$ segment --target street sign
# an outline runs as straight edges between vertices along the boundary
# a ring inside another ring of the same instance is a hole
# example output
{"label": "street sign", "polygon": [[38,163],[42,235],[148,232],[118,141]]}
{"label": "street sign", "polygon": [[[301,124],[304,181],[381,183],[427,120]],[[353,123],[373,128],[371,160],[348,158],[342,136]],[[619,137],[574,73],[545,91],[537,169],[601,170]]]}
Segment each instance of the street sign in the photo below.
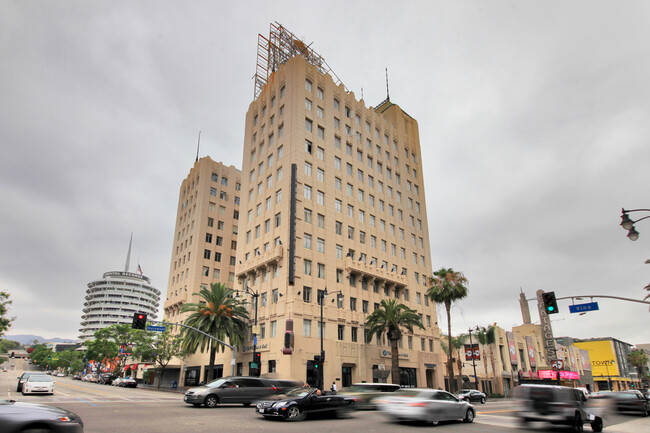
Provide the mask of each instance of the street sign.
{"label": "street sign", "polygon": [[165,326],[160,326],[148,325],[146,329],[148,331],[152,331],[163,332],[167,329],[166,328]]}
{"label": "street sign", "polygon": [[580,313],[590,311],[599,310],[598,303],[596,302],[592,302],[590,303],[571,305],[570,306],[569,305],[570,313]]}

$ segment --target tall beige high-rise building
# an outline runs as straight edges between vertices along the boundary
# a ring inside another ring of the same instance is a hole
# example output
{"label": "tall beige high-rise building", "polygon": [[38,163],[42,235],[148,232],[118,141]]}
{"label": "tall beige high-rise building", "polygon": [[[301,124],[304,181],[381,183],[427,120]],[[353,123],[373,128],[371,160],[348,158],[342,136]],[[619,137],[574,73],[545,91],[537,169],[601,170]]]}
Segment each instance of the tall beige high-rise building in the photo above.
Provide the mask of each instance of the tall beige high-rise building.
{"label": "tall beige high-rise building", "polygon": [[[425,297],[431,265],[422,162],[417,121],[389,99],[371,108],[335,80],[323,59],[279,25],[272,25],[270,39],[261,37],[261,49],[269,54],[258,68],[256,95],[247,112],[242,168],[242,197],[235,288],[257,296],[257,345],[252,340],[238,356],[238,373],[249,374],[254,349],[261,353],[261,374],[275,372],[281,376],[313,382],[311,360],[320,353],[320,293],[327,292],[324,302],[324,378],[327,388],[334,380],[339,388],[357,382],[377,380],[378,370],[390,369],[391,351],[387,338],[364,343],[364,322],[384,298],[396,299],[419,312],[426,329],[404,334],[399,344],[402,385],[444,387],[444,370],[435,305]],[[287,319],[292,319],[294,347],[291,354],[283,354]],[[255,317],[255,304],[251,303],[251,317]],[[221,362],[228,362],[226,353]]]}
{"label": "tall beige high-rise building", "polygon": [[[200,290],[201,286],[209,287],[210,283],[218,282],[233,287],[235,279],[235,267],[241,183],[241,172],[233,166],[226,166],[206,156],[196,161],[180,188],[167,294],[164,305],[165,313],[165,320],[178,323],[183,321],[189,313],[181,313],[182,305],[189,302],[198,302],[199,298],[192,295]],[[181,384],[193,385],[198,383],[207,362],[208,355],[199,351],[182,362],[172,363],[169,375],[175,374],[177,380],[182,365],[184,372]]]}

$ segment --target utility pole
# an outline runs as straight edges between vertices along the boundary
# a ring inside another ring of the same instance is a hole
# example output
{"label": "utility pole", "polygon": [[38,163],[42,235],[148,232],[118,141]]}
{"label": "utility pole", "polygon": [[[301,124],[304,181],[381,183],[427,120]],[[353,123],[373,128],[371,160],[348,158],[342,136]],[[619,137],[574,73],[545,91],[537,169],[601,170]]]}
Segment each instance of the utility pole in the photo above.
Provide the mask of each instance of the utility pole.
{"label": "utility pole", "polygon": [[[470,342],[470,348],[471,352],[473,369],[475,380],[475,387],[477,391],[479,390],[477,373],[476,372],[476,366],[474,352],[472,337],[472,331],[474,330],[478,331],[479,328],[477,324],[477,326],[468,330]],[[462,372],[461,370],[461,374],[462,376]],[[486,373],[487,375],[487,370]]]}

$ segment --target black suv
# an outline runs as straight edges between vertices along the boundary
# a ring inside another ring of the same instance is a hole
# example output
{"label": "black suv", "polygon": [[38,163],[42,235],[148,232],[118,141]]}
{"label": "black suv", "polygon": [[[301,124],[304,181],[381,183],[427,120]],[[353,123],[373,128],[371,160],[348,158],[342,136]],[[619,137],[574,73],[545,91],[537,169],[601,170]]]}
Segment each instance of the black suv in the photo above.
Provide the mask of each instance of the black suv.
{"label": "black suv", "polygon": [[525,384],[514,388],[514,396],[518,400],[519,408],[516,414],[524,425],[534,421],[543,421],[558,425],[565,425],[571,427],[574,432],[583,432],[583,423],[589,423],[594,432],[601,432],[603,428],[602,414],[596,413],[594,409],[590,409],[586,407],[587,398],[581,390],[562,386],[548,385],[531,385]]}

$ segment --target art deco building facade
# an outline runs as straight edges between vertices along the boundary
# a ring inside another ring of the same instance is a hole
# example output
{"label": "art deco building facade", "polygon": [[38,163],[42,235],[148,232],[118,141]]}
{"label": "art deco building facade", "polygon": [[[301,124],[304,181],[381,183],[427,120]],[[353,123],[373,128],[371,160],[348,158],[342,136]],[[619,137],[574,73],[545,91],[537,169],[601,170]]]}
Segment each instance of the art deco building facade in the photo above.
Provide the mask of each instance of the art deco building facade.
{"label": "art deco building facade", "polygon": [[[200,301],[196,296],[192,298],[192,294],[198,292],[201,286],[208,287],[210,283],[219,282],[232,288],[235,280],[235,269],[241,181],[241,172],[233,166],[226,166],[206,156],[196,161],[180,188],[167,294],[164,305],[165,320],[178,323],[183,321],[187,313],[180,313],[183,303]],[[198,352],[175,366],[185,365],[184,383],[197,384],[202,365],[207,364],[207,355]]]}
{"label": "art deco building facade", "polygon": [[[323,69],[324,61],[291,34],[272,25],[269,59],[279,59],[259,85],[257,95],[247,111],[242,169],[242,201],[236,271],[236,288],[258,294],[258,314],[257,351],[261,352],[261,373],[277,372],[281,376],[309,381],[309,361],[320,353],[320,306],[317,301],[321,291],[340,292],[343,297],[327,296],[324,303],[325,381],[337,380],[339,387],[355,382],[376,380],[376,370],[390,366],[390,347],[387,339],[364,343],[364,324],[368,315],[377,308],[382,299],[395,299],[418,311],[426,328],[403,336],[400,345],[401,382],[408,386],[443,386],[443,368],[435,306],[425,297],[431,266],[422,162],[417,121],[388,99],[375,107],[368,107]],[[294,348],[292,354],[282,354],[286,320],[293,320]],[[252,341],[241,358],[247,366],[252,359]],[[273,37],[293,47],[274,49]]]}

